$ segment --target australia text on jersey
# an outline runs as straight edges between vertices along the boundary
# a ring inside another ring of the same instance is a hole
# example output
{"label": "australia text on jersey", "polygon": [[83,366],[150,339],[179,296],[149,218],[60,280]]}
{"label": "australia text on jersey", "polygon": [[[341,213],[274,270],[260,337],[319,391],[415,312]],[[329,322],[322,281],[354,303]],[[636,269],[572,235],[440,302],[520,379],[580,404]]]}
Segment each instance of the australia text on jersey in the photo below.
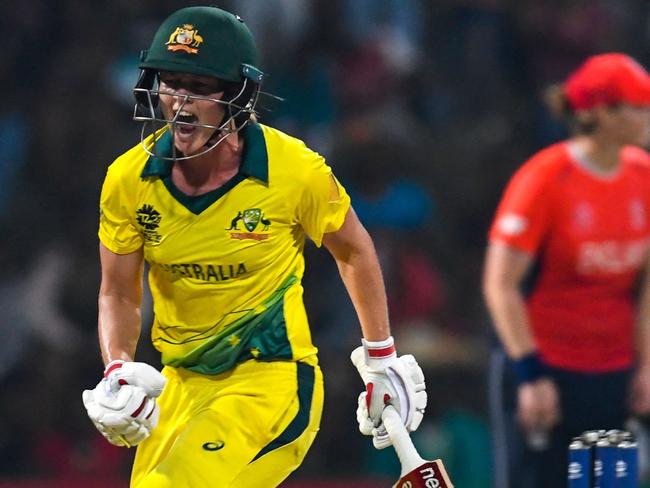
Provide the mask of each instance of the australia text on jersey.
{"label": "australia text on jersey", "polygon": [[186,278],[192,278],[208,282],[216,282],[225,281],[238,278],[247,273],[248,273],[245,263],[241,262],[236,264],[208,264],[188,263],[166,264],[158,264],[163,270],[173,275],[173,279]]}

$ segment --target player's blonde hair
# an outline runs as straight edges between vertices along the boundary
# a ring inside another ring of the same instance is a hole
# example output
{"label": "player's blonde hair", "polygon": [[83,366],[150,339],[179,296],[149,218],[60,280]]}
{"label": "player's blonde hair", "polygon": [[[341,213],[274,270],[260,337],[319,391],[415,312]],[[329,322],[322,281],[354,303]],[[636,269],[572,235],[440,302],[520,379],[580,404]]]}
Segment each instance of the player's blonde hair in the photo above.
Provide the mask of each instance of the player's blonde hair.
{"label": "player's blonde hair", "polygon": [[572,131],[576,133],[585,134],[591,133],[595,130],[597,123],[595,115],[592,110],[587,110],[575,111],[571,106],[561,83],[557,83],[549,86],[543,91],[543,99],[548,110],[556,118],[565,121]]}

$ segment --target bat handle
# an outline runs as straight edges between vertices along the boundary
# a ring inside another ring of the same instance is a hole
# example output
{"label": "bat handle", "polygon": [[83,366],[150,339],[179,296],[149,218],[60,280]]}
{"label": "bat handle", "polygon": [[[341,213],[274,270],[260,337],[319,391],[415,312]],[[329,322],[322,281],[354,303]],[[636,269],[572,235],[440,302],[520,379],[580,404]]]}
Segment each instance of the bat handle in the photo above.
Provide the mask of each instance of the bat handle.
{"label": "bat handle", "polygon": [[130,448],[133,446],[123,437],[125,436],[119,435],[119,439],[124,443],[124,447]]}
{"label": "bat handle", "polygon": [[382,420],[388,434],[402,466],[402,476],[417,468],[426,462],[418,453],[405,426],[404,426],[400,416],[393,406],[387,405],[382,414]]}

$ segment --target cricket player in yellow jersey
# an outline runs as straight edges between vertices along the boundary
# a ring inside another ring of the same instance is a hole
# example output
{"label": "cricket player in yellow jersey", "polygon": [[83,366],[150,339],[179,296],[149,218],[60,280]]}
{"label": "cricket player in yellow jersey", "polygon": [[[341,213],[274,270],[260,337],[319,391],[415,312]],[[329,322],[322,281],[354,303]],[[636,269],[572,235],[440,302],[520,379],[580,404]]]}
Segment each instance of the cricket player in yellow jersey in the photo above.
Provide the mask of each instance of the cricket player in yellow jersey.
{"label": "cricket player in yellow jersey", "polygon": [[[99,296],[99,341],[106,370],[96,388],[84,391],[83,400],[92,421],[111,444],[128,447],[138,445],[131,478],[132,487],[275,487],[300,465],[318,430],[324,398],[323,382],[302,299],[303,250],[306,237],[331,251],[357,312],[363,335],[362,344],[351,356],[366,386],[358,410],[360,428],[380,448],[390,445],[380,415],[387,402],[395,406],[409,430],[417,429],[427,400],[422,372],[412,357],[397,357],[390,333],[384,287],[372,241],[354,213],[347,194],[321,156],[296,139],[257,122],[254,114],[263,74],[259,69],[253,36],[241,18],[215,7],[190,7],[176,11],[161,24],[148,51],[142,53],[134,119],[144,122],[142,143],[123,154],[109,167],[102,191],[99,232],[102,278]],[[134,359],[140,332],[143,268],[145,260],[154,303],[153,345],[161,352],[163,372]]]}

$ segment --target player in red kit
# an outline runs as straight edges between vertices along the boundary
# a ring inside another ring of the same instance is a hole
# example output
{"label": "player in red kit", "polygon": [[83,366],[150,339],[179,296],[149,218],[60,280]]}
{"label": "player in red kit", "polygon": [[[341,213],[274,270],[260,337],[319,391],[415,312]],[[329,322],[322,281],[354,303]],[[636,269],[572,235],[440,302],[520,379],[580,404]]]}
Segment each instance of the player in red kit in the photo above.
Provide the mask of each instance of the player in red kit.
{"label": "player in red kit", "polygon": [[[495,484],[498,488],[560,488],[566,485],[566,450],[570,438],[586,430],[622,428],[629,413],[650,413],[650,280],[647,273],[650,242],[650,157],[643,148],[650,144],[650,76],[636,61],[622,54],[612,53],[590,57],[555,92],[555,100],[576,130],[576,136],[538,152],[515,173],[505,190],[490,231],[484,274],[484,295],[503,351],[493,353],[490,395],[494,436]],[[534,281],[528,294],[522,291],[524,283],[534,273]]]}

